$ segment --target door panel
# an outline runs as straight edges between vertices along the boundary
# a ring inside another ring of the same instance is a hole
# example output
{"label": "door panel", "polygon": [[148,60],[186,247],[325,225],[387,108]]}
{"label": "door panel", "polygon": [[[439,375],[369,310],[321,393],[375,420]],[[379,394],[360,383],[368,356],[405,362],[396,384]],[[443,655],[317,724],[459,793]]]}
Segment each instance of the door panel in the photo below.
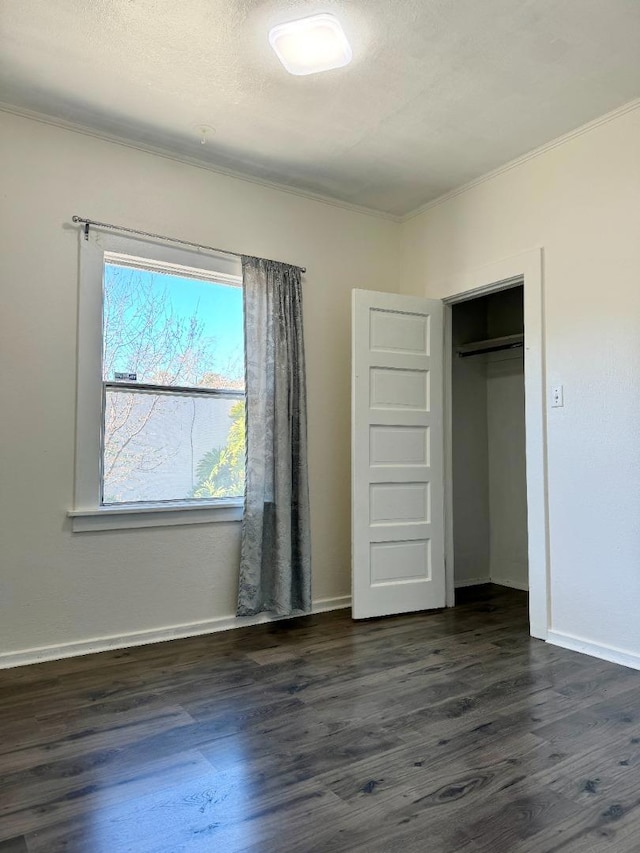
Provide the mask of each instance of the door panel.
{"label": "door panel", "polygon": [[444,606],[445,589],[444,572],[443,499],[442,302],[368,291],[353,290],[352,393],[352,583],[354,619]]}
{"label": "door panel", "polygon": [[375,409],[403,409],[417,411],[428,411],[429,383],[429,373],[418,370],[404,370],[397,368],[389,368],[375,367],[370,370],[371,385],[370,390],[371,407]]}
{"label": "door panel", "polygon": [[370,456],[369,465],[373,468],[383,466],[395,466],[428,467],[430,436],[428,427],[418,427],[382,425],[370,425],[369,429],[370,439]]}
{"label": "door panel", "polygon": [[383,309],[372,308],[370,314],[371,342],[371,352],[391,352],[412,353],[422,355],[429,355],[429,316],[418,316],[400,311],[390,311]]}
{"label": "door panel", "polygon": [[370,485],[370,526],[374,526],[387,523],[403,524],[418,523],[429,523],[430,519],[429,505],[430,501],[430,483],[377,483]]}
{"label": "door panel", "polygon": [[409,541],[381,542],[371,543],[370,551],[371,555],[371,583],[377,586],[393,582],[429,579],[431,573],[430,548],[430,540],[407,540]]}

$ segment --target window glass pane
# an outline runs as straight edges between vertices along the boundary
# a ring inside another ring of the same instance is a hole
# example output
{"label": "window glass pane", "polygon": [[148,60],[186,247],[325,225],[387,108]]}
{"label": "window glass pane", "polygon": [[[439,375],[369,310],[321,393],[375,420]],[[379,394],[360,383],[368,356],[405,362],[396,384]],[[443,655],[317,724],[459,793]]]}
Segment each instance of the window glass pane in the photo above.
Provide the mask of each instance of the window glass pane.
{"label": "window glass pane", "polygon": [[201,395],[149,393],[121,389],[115,390],[107,389],[106,394],[104,435],[103,472],[103,504],[190,499],[205,499],[243,496],[244,491],[245,442],[244,437],[244,400]]}
{"label": "window glass pane", "polygon": [[105,262],[104,271],[103,349],[103,380],[110,382],[121,380],[172,386],[194,386],[240,390],[244,389],[243,322],[242,289],[235,286]]}

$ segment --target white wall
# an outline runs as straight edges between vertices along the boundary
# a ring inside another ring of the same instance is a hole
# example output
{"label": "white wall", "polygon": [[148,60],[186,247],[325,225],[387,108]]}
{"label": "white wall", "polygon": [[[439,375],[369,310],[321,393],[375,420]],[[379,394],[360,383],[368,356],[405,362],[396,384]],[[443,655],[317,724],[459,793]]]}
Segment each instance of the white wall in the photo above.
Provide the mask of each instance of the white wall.
{"label": "white wall", "polygon": [[350,594],[350,498],[349,494],[350,292],[352,287],[392,290],[397,279],[398,224],[225,176],[84,135],[3,113],[0,122],[3,155],[0,159],[2,330],[0,338],[2,382],[0,509],[1,572],[0,577],[0,652],[11,652],[204,621],[234,613],[239,551],[239,524],[221,524],[72,535],[65,513],[72,506],[73,482],[78,238],[70,216],[76,214],[304,265],[305,332],[308,359],[310,476],[315,599],[333,598]]}
{"label": "white wall", "polygon": [[547,410],[550,549],[550,586],[552,626],[557,636],[589,640],[593,649],[616,648],[640,656],[640,306],[640,109],[635,107],[418,215],[403,225],[403,266],[407,289],[437,297],[451,295],[451,277],[541,245],[544,249],[544,324],[547,384],[564,383],[565,407]]}
{"label": "white wall", "polygon": [[349,495],[343,484],[349,468],[349,299],[352,286],[447,297],[452,276],[541,245],[544,249],[546,380],[565,385],[565,407],[547,411],[552,626],[558,635],[586,639],[596,648],[619,648],[640,659],[640,399],[640,110],[635,108],[398,225],[7,114],[0,115],[0,213],[2,415],[0,425],[3,470],[0,474],[0,649],[10,651],[197,622],[233,613],[239,541],[237,524],[72,535],[65,514],[72,501],[74,440],[77,236],[67,225],[74,213],[307,265],[305,303],[309,385],[312,522],[315,598],[349,594]]}

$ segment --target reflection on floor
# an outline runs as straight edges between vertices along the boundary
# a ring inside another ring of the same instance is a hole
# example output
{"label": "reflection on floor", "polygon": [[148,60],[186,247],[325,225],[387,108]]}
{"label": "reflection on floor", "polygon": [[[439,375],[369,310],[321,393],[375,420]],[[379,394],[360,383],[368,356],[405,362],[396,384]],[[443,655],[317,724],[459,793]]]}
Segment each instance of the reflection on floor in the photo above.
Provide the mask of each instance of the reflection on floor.
{"label": "reflection on floor", "polygon": [[550,646],[527,637],[526,594],[492,586],[463,591],[463,602],[456,609],[353,623],[347,610],[215,635],[25,667],[0,673],[0,852],[105,853],[161,851],[275,851],[398,851],[524,853],[640,850],[640,673]]}

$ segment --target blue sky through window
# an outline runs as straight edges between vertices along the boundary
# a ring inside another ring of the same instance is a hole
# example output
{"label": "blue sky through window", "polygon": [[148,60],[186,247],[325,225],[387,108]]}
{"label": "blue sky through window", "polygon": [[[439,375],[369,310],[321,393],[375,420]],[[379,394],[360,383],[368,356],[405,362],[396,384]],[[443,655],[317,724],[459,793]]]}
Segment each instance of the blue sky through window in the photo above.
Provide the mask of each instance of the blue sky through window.
{"label": "blue sky through window", "polygon": [[[164,382],[160,377],[175,374],[177,361],[188,352],[192,362],[175,381],[166,384],[201,384],[202,374],[219,374],[231,380],[240,380],[243,375],[243,323],[242,288],[238,287],[106,263],[104,281],[105,299],[104,322],[104,378],[113,381],[116,372],[136,373],[138,382]],[[198,327],[197,334],[190,331],[194,316]]]}
{"label": "blue sky through window", "polygon": [[152,274],[146,273],[153,278],[153,288],[160,290],[168,288],[177,315],[187,319],[198,309],[198,317],[204,324],[204,336],[215,339],[222,359],[232,356],[237,352],[238,346],[242,344],[243,335],[242,324],[242,287],[218,285],[193,279],[187,279],[174,276]]}

